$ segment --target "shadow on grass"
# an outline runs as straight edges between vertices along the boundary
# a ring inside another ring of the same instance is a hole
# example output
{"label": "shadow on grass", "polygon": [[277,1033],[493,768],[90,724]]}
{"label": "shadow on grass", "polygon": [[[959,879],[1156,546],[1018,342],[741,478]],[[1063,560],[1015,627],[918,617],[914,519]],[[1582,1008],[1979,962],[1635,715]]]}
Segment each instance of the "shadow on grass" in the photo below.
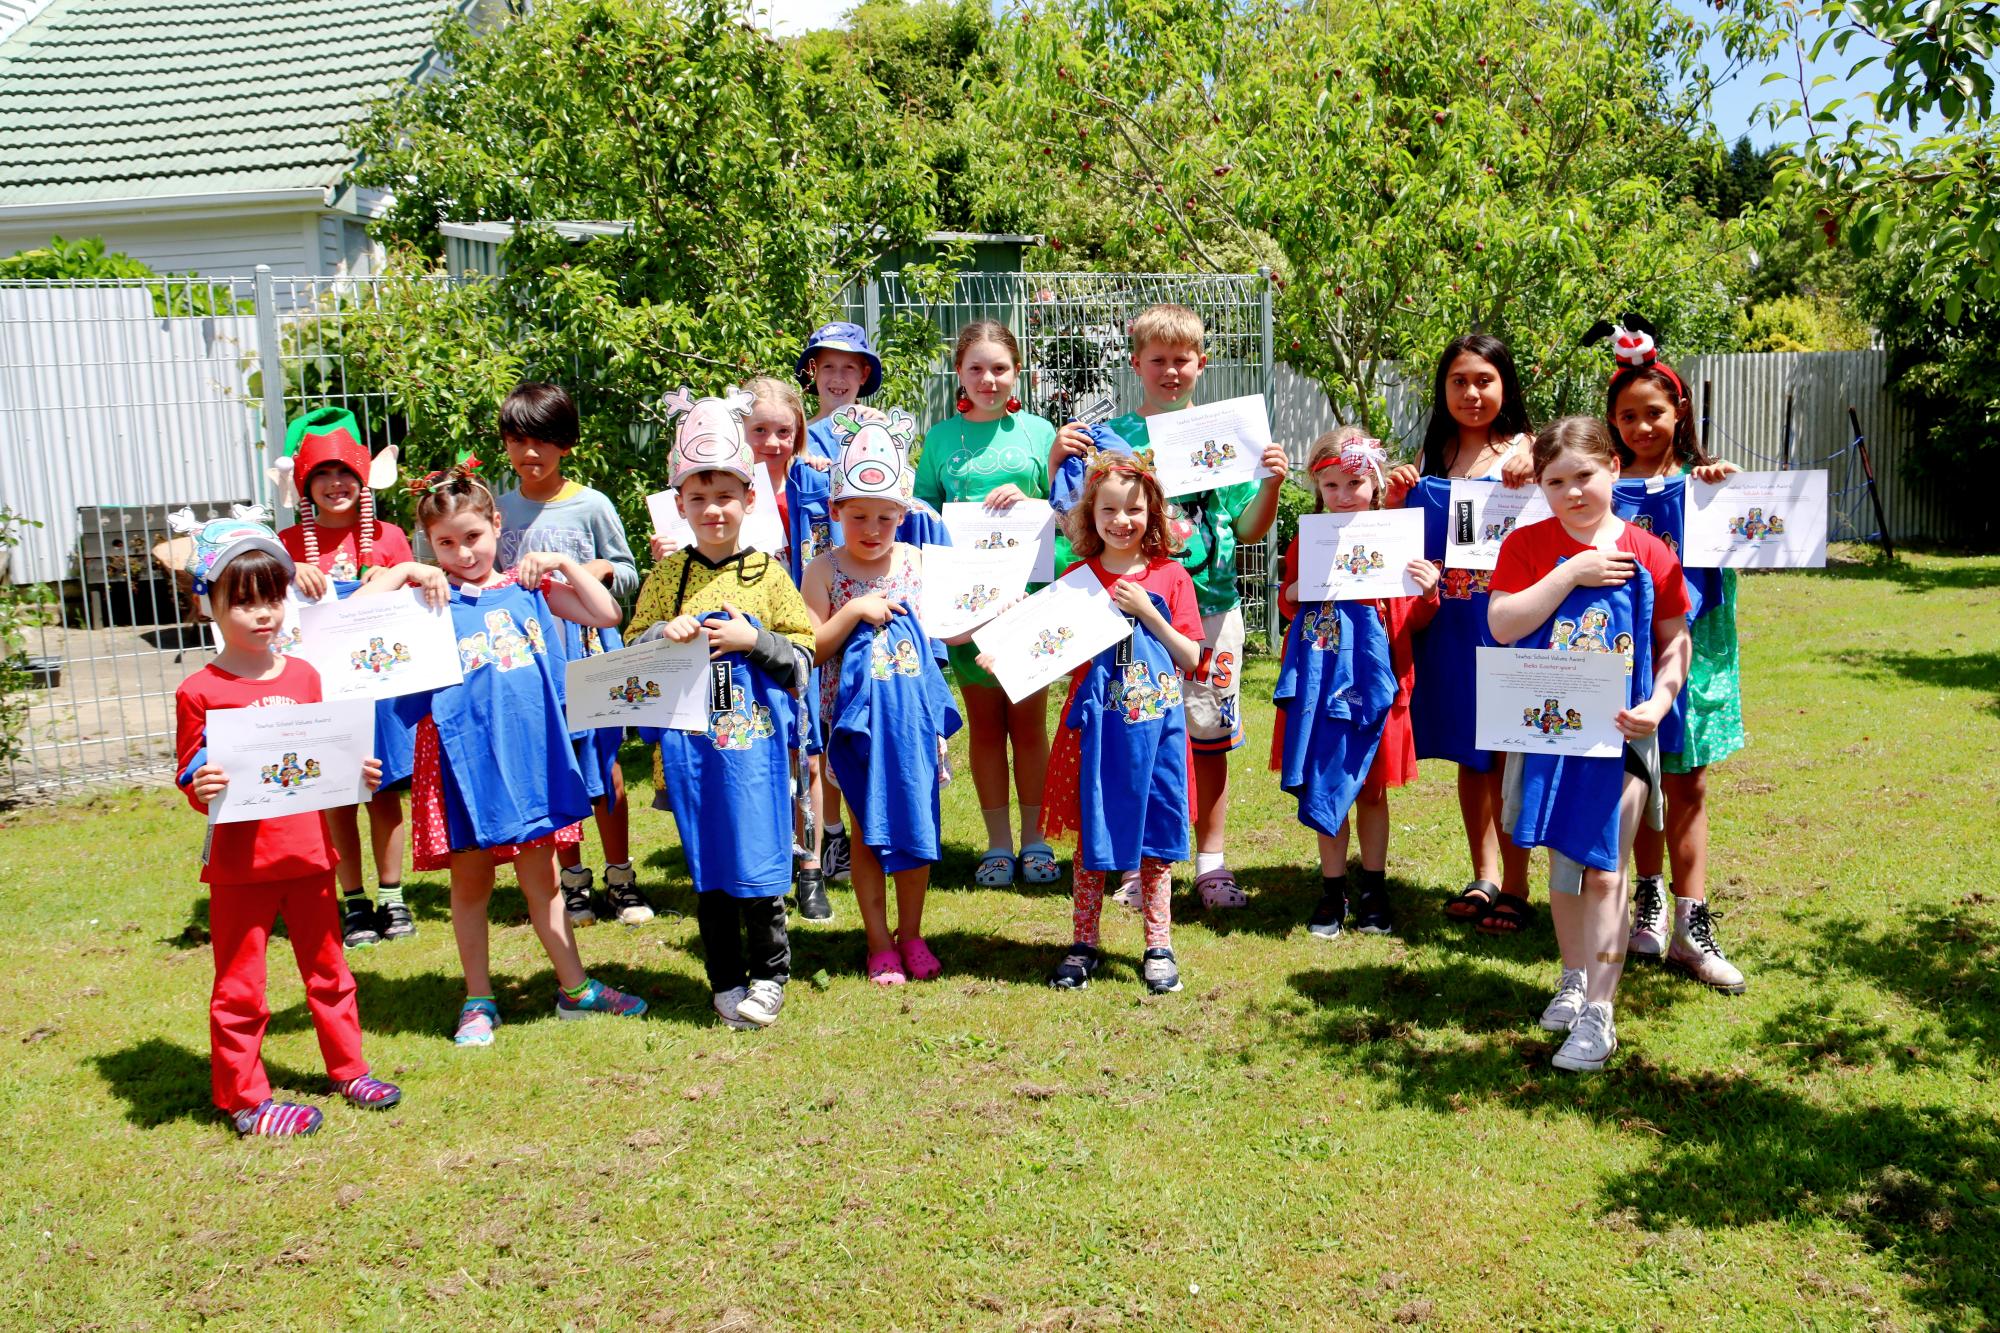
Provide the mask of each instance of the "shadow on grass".
{"label": "shadow on grass", "polygon": [[[1987,1119],[1948,1105],[1832,1105],[1740,1072],[1667,1070],[1628,1046],[1603,1077],[1567,1076],[1547,1064],[1556,1040],[1532,1025],[1547,993],[1490,968],[1412,969],[1372,966],[1297,974],[1291,984],[1324,1012],[1315,1038],[1363,1074],[1382,1080],[1403,1103],[1446,1114],[1480,1103],[1527,1113],[1580,1114],[1619,1132],[1644,1134],[1656,1150],[1647,1164],[1606,1177],[1600,1199],[1606,1218],[1651,1230],[1825,1223],[1847,1228],[1904,1270],[1909,1297],[1947,1326],[1987,1327],[2000,1312],[2000,1271],[1990,1261],[2000,1243],[2000,1214],[1991,1185],[2000,1175],[2000,1137]],[[1821,1048],[1857,1058],[1879,1056],[1887,1033],[1841,1020]],[[1639,972],[1621,998],[1621,1009],[1643,1014],[1655,997],[1675,1002],[1657,981],[1692,997],[1703,994],[1672,979]],[[1804,1009],[1775,1019],[1758,1040],[1795,1054],[1816,1025]]]}
{"label": "shadow on grass", "polygon": [[1927,654],[1865,650],[1847,650],[1833,654],[1832,660],[1850,673],[1872,681],[1896,679],[1947,690],[1968,690],[1988,696],[1983,705],[1985,711],[2000,713],[2000,652]]}
{"label": "shadow on grass", "polygon": [[1979,904],[1967,904],[1959,916],[1932,911],[1898,917],[1886,932],[1876,921],[1850,916],[1819,923],[1811,950],[1782,960],[1777,964],[1807,977],[1823,977],[1830,971],[1846,971],[1905,999],[1937,1033],[1925,1041],[1976,1046],[1981,1057],[1990,1060],[2000,1054],[2000,923],[1979,914]]}
{"label": "shadow on grass", "polygon": [[1812,571],[1813,576],[1849,581],[1874,581],[1895,585],[1901,593],[1921,594],[1939,590],[1981,590],[2000,586],[2000,563],[1988,561],[1961,561],[1950,564],[1927,563],[1915,565],[1903,560],[1892,562],[1872,559],[1863,561],[1831,560],[1823,571]]}
{"label": "shadow on grass", "polygon": [[[90,1061],[114,1095],[126,1103],[125,1120],[147,1130],[182,1120],[209,1120],[220,1116],[212,1101],[211,1065],[207,1055],[155,1036],[106,1054],[91,1057]],[[306,1074],[266,1059],[266,1071],[274,1087],[305,1093],[325,1092],[327,1084],[323,1073]]]}
{"label": "shadow on grass", "polygon": [[[970,931],[926,932],[925,938],[944,966],[946,979],[973,977],[1017,983],[1041,983],[1060,959],[1060,948]],[[795,988],[823,971],[830,977],[861,977],[866,954],[865,935],[851,899],[835,899],[836,921],[825,925],[802,925],[795,913],[790,920],[789,938],[792,951],[791,974]],[[679,949],[699,965],[704,953],[697,933],[670,947]],[[711,998],[704,986],[697,986],[699,1018],[706,1022]]]}

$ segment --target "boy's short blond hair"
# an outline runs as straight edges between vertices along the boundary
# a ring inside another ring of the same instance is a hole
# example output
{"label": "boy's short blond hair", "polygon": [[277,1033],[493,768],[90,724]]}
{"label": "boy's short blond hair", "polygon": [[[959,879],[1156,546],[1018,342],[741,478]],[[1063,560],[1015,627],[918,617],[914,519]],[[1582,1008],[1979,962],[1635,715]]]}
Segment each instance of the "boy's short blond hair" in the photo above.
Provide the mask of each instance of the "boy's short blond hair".
{"label": "boy's short blond hair", "polygon": [[1202,319],[1193,309],[1179,304],[1162,303],[1149,306],[1133,320],[1130,329],[1132,355],[1139,356],[1151,344],[1160,343],[1176,349],[1191,350],[1199,354],[1204,351],[1205,328]]}

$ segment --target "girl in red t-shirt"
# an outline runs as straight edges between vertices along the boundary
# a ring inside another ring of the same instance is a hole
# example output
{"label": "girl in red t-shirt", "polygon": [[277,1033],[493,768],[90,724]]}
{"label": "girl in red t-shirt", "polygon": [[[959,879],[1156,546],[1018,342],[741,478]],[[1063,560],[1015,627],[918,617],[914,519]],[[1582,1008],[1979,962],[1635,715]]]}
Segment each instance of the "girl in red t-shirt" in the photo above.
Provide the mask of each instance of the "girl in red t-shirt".
{"label": "girl in red t-shirt", "polygon": [[[210,929],[216,971],[210,999],[212,1091],[215,1102],[243,1136],[290,1136],[312,1133],[323,1120],[317,1107],[274,1101],[261,1056],[261,1042],[270,1017],[266,994],[266,955],[270,930],[283,915],[305,989],[307,1006],[335,1092],[357,1106],[381,1110],[401,1100],[398,1088],[370,1077],[361,1048],[354,980],[345,962],[333,874],[335,853],[320,811],[212,825],[204,849],[202,879],[210,888]],[[177,782],[201,813],[231,784],[228,774],[208,757],[206,723],[211,710],[320,702],[318,673],[306,661],[273,654],[270,643],[281,627],[294,564],[267,528],[246,519],[217,519],[195,531],[190,571],[219,628],[224,646],[216,658],[177,688]],[[370,759],[363,770],[371,788],[380,780],[380,760]]]}
{"label": "girl in red t-shirt", "polygon": [[1599,1070],[1617,1047],[1612,1009],[1627,947],[1628,866],[1640,821],[1650,815],[1657,828],[1660,764],[1657,732],[1685,678],[1691,653],[1686,618],[1689,604],[1679,563],[1660,539],[1616,517],[1611,504],[1621,462],[1603,419],[1570,416],[1542,430],[1533,447],[1536,477],[1555,516],[1516,530],[1502,543],[1492,581],[1488,626],[1498,644],[1570,652],[1624,653],[1627,704],[1612,720],[1625,741],[1622,759],[1509,752],[1503,789],[1503,826],[1517,846],[1549,848],[1551,903],[1563,968],[1556,995],[1541,1016],[1544,1029],[1569,1033],[1553,1061],[1559,1069]]}
{"label": "girl in red t-shirt", "polygon": [[1072,879],[1074,943],[1050,979],[1063,990],[1085,987],[1102,962],[1098,944],[1106,872],[1136,871],[1146,936],[1140,978],[1153,994],[1182,989],[1171,944],[1170,862],[1187,859],[1190,819],[1189,746],[1180,680],[1200,664],[1203,629],[1192,579],[1175,557],[1164,497],[1149,464],[1127,453],[1099,452],[1069,517],[1071,546],[1135,626],[1132,635],[1077,669],[1062,711],[1063,723],[1052,750],[1043,831],[1052,840],[1078,842]]}
{"label": "girl in red t-shirt", "polygon": [[[1351,806],[1361,842],[1354,925],[1361,933],[1386,934],[1395,930],[1385,880],[1389,825],[1388,790],[1414,780],[1417,766],[1408,708],[1414,673],[1413,637],[1438,611],[1438,568],[1425,558],[1410,561],[1405,571],[1422,591],[1421,596],[1320,602],[1299,614],[1299,544],[1296,535],[1285,552],[1279,610],[1292,624],[1287,637],[1270,763],[1300,800],[1300,820],[1317,831],[1323,895],[1308,921],[1308,932],[1322,938],[1338,938],[1347,912],[1346,876]],[[1387,451],[1352,425],[1320,437],[1309,452],[1308,467],[1315,489],[1315,512],[1352,513],[1381,508]],[[1325,666],[1342,655],[1369,666],[1375,678],[1361,683]],[[1342,696],[1336,703],[1305,688],[1308,681]],[[1364,697],[1380,703],[1380,713],[1359,703]],[[1336,717],[1323,705],[1335,703]],[[1373,645],[1353,642],[1366,636]]]}

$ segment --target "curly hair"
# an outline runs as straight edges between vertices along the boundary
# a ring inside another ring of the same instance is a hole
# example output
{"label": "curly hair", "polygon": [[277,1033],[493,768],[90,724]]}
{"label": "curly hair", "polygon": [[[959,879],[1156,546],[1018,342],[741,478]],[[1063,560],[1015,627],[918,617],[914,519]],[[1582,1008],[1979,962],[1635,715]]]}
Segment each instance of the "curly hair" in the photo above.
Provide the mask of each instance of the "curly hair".
{"label": "curly hair", "polygon": [[1149,559],[1175,556],[1180,547],[1168,521],[1166,498],[1150,464],[1132,454],[1099,451],[1088,466],[1081,493],[1066,518],[1066,531],[1074,554],[1082,561],[1101,555],[1106,546],[1093,520],[1099,491],[1107,480],[1130,482],[1139,487],[1147,508],[1146,526],[1139,547]]}

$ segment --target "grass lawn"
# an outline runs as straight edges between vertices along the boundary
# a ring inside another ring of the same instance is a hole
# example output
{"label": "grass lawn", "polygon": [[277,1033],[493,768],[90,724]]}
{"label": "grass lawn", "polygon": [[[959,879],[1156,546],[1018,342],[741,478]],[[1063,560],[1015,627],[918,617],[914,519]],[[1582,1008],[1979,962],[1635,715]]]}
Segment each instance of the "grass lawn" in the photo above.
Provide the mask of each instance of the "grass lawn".
{"label": "grass lawn", "polygon": [[[1724,942],[1751,980],[1734,1000],[1652,971],[1630,975],[1620,999],[1621,1053],[1602,1077],[1560,1075],[1535,1020],[1558,972],[1546,914],[1525,937],[1493,941],[1445,923],[1437,905],[1468,877],[1449,769],[1435,763],[1396,802],[1391,868],[1402,937],[1315,942],[1302,929],[1318,884],[1311,841],[1266,770],[1272,664],[1248,672],[1250,743],[1237,755],[1232,847],[1253,905],[1214,919],[1176,899],[1185,993],[1148,999],[1137,981],[1138,920],[1109,907],[1110,965],[1088,992],[1058,996],[1040,983],[1070,932],[1065,892],[970,890],[978,823],[968,777],[948,790],[949,843],[927,919],[946,977],[887,994],[865,984],[852,895],[836,890],[834,924],[794,930],[796,982],[778,1027],[746,1035],[712,1022],[691,917],[582,932],[587,965],[654,1004],[643,1022],[556,1022],[550,972],[511,889],[496,895],[494,954],[506,1024],[490,1051],[457,1052],[447,1037],[460,994],[441,877],[415,878],[419,937],[354,956],[369,1055],[407,1100],[382,1116],[329,1104],[288,945],[273,944],[272,1080],[327,1107],[325,1129],[299,1143],[239,1142],[209,1106],[199,820],[169,791],[123,791],[0,815],[0,1153],[0,1311],[9,1327],[398,1326],[943,1329],[1446,1327],[1980,1328],[2000,1324],[2000,1002],[2000,560],[1914,557],[1889,572],[1870,565],[1746,579],[1741,621],[1752,746],[1713,773],[1715,891]],[[671,826],[638,785],[634,831],[657,901],[692,910]]]}

